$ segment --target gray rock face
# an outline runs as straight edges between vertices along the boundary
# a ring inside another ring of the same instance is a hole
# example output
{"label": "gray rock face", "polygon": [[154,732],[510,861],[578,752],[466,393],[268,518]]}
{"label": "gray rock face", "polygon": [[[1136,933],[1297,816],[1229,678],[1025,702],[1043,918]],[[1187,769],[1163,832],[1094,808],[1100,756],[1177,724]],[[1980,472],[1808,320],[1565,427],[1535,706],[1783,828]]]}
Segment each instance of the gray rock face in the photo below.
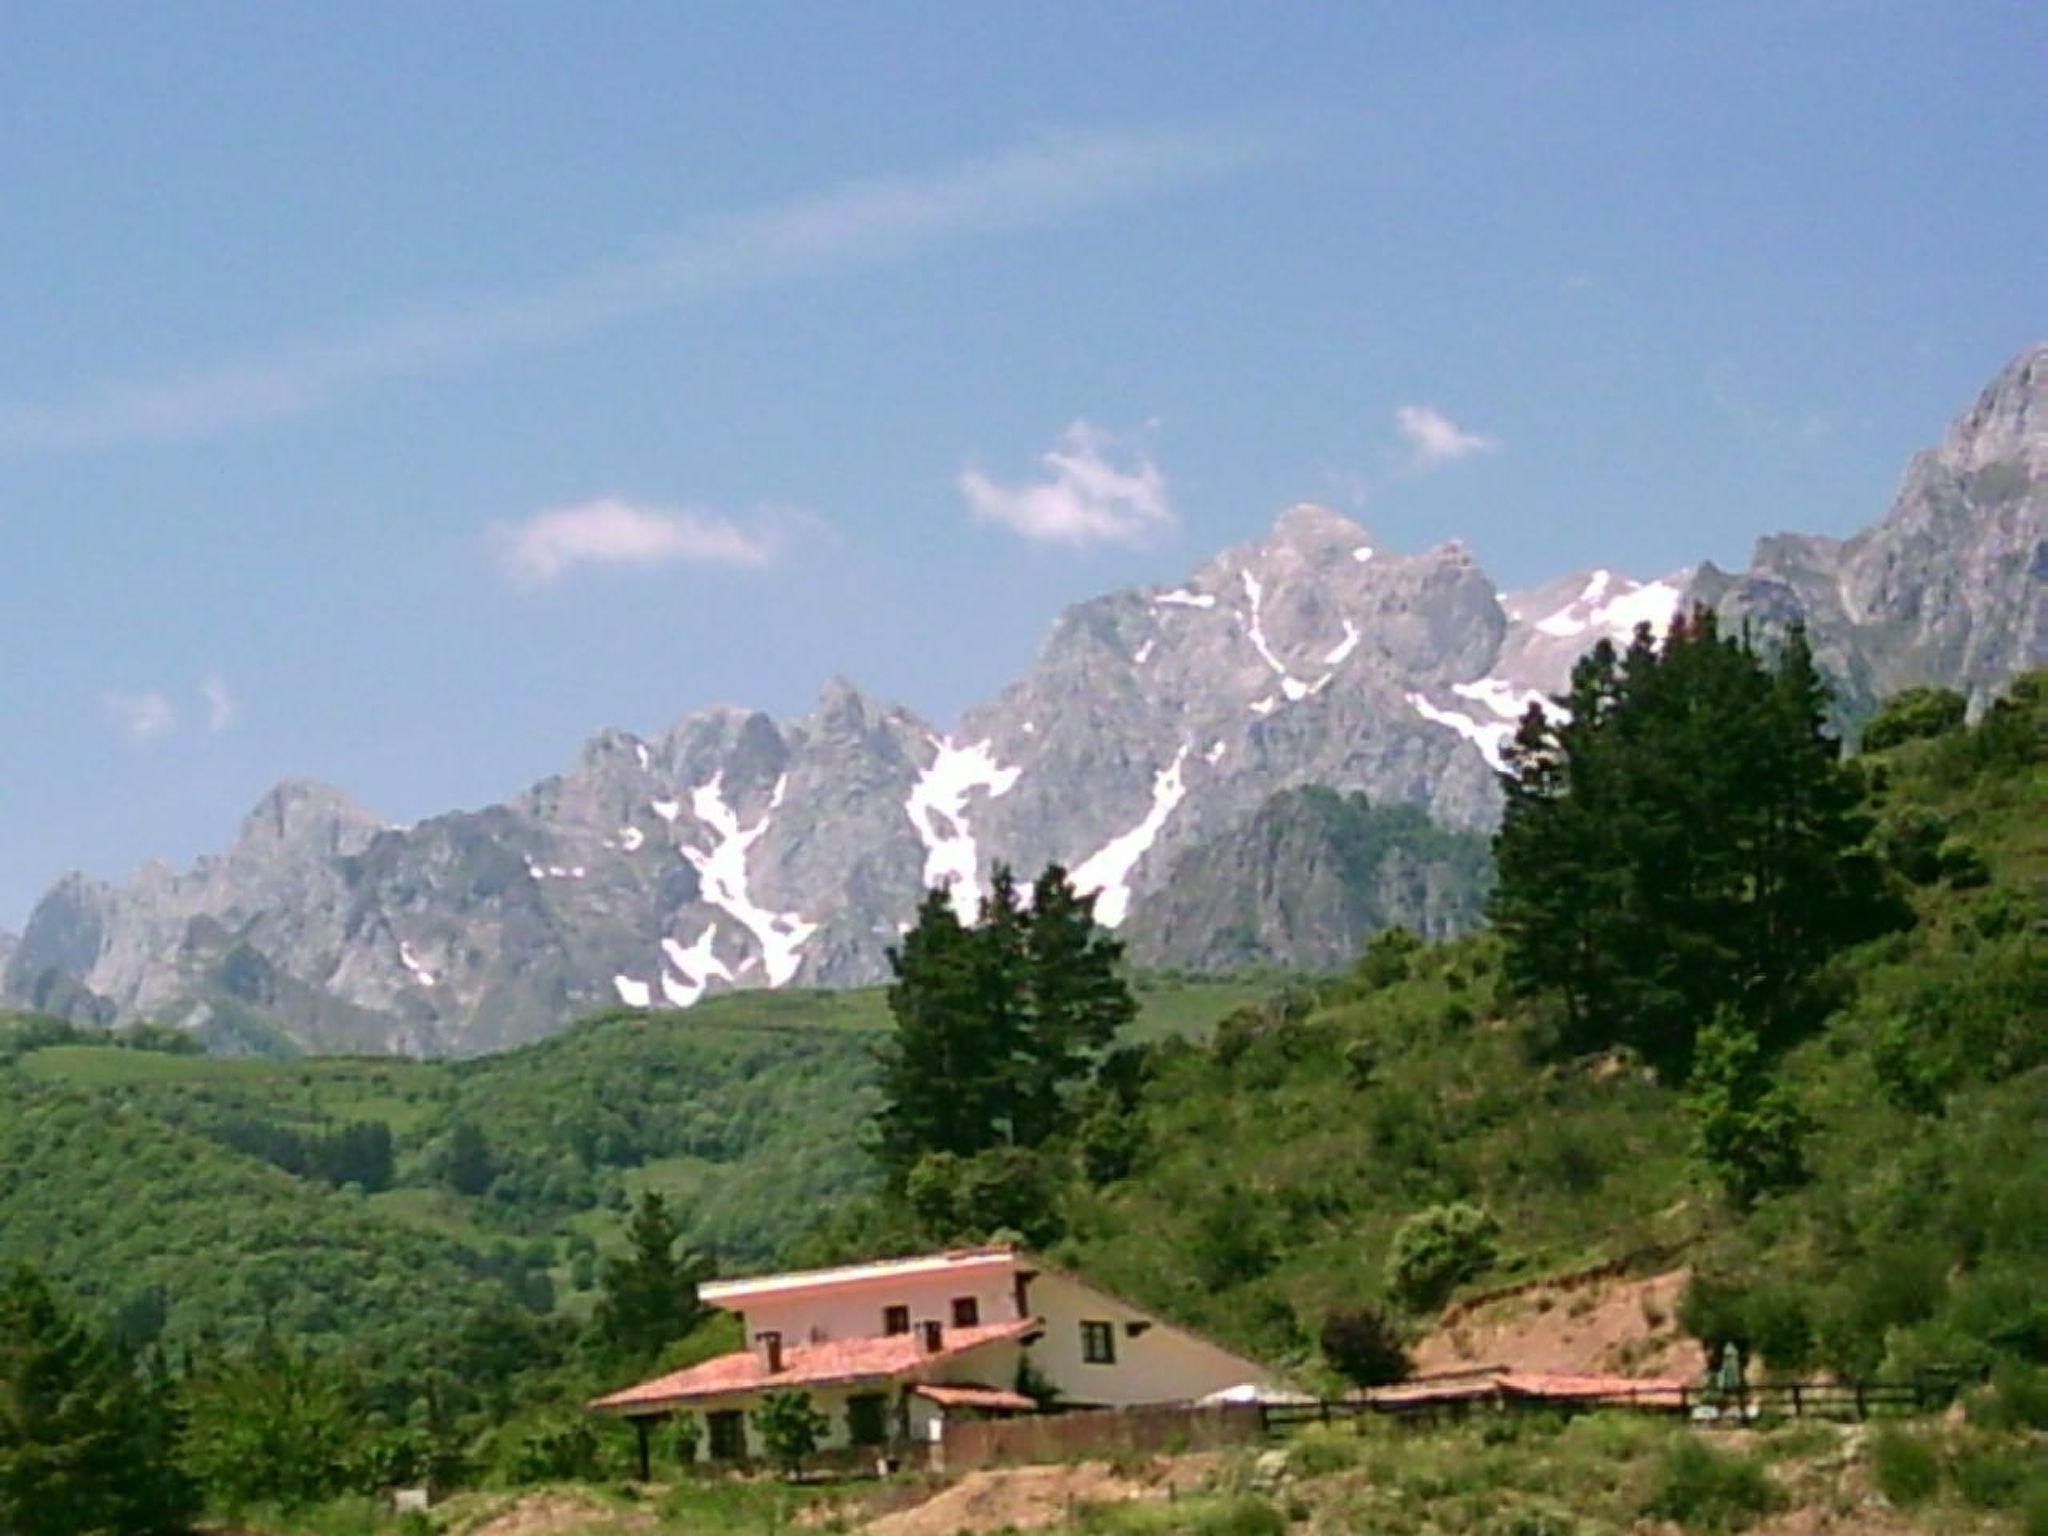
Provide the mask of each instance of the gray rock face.
{"label": "gray rock face", "polygon": [[801,720],[723,708],[690,716],[656,739],[603,731],[570,769],[502,805],[391,828],[329,788],[283,784],[252,812],[229,852],[178,872],[152,865],[122,887],[70,876],[45,896],[5,964],[5,997],[86,1018],[162,1016],[193,1026],[255,1008],[312,1048],[474,1053],[528,1040],[599,1006],[688,1006],[711,988],[864,983],[885,975],[885,953],[927,884],[950,883],[965,911],[999,857],[1027,872],[1059,860],[1146,958],[1208,965],[1246,956],[1326,964],[1381,919],[1435,931],[1461,919],[1455,882],[1407,853],[1361,864],[1340,816],[1305,816],[1287,794],[1313,785],[1422,809],[1445,827],[1485,830],[1498,812],[1494,763],[1528,701],[1560,689],[1576,656],[1696,598],[1774,621],[1805,618],[1821,655],[1861,702],[1912,681],[1951,682],[1980,698],[2042,655],[2048,349],[2036,347],[2007,369],[1937,449],[1916,458],[1888,518],[1847,542],[1784,535],[1761,543],[1753,570],[1735,577],[1707,565],[1645,584],[1603,569],[1501,594],[1459,543],[1408,556],[1385,549],[1359,524],[1311,505],[1289,509],[1262,539],[1220,553],[1177,586],[1123,590],[1061,614],[1029,672],[948,734],[835,680]]}
{"label": "gray rock face", "polygon": [[2015,673],[2048,663],[2048,342],[2030,348],[2002,370],[1938,446],[1913,458],[1894,506],[1879,524],[1845,541],[1784,533],[1758,542],[1749,573],[1732,576],[1704,566],[1689,594],[1714,603],[1732,617],[1754,616],[1772,622],[1802,616],[1815,636],[1817,653],[1863,707],[1908,685],[1931,683],[1959,688],[1980,708]]}
{"label": "gray rock face", "polygon": [[1491,875],[1490,851],[1483,835],[1438,827],[1414,806],[1372,807],[1363,795],[1343,796],[1319,787],[1303,787],[1276,794],[1239,826],[1178,856],[1161,882],[1138,903],[1122,933],[1133,959],[1144,965],[1218,969],[1277,963],[1327,971],[1354,959],[1365,936],[1397,924],[1429,938],[1449,937],[1479,924]]}

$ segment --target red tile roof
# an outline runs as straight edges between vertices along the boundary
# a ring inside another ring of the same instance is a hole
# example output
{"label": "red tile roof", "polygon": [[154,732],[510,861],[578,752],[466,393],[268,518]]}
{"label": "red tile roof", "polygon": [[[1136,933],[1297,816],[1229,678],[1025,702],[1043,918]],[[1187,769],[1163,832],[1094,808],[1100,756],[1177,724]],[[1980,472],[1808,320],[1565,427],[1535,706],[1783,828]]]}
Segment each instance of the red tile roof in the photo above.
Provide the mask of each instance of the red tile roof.
{"label": "red tile roof", "polygon": [[769,1375],[759,1354],[751,1350],[733,1353],[596,1398],[587,1406],[595,1411],[620,1412],[659,1408],[683,1402],[731,1395],[898,1378],[996,1342],[1018,1338],[1042,1327],[1036,1320],[1028,1319],[973,1327],[943,1329],[939,1349],[926,1350],[919,1333],[855,1338],[785,1347],[781,1371]]}
{"label": "red tile roof", "polygon": [[996,1388],[937,1384],[919,1384],[910,1389],[917,1395],[944,1406],[972,1407],[1011,1412],[1035,1412],[1038,1405],[1034,1400],[1019,1393]]}

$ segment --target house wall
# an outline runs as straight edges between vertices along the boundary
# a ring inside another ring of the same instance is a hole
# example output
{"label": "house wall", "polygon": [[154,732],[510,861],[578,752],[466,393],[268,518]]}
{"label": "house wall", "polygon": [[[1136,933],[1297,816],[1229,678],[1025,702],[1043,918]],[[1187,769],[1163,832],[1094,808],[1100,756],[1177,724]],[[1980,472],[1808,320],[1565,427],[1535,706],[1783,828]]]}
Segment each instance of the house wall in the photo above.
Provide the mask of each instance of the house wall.
{"label": "house wall", "polygon": [[[1118,1406],[1145,1403],[1192,1402],[1220,1390],[1246,1383],[1277,1384],[1272,1372],[1064,1275],[1042,1272],[1029,1286],[1030,1310],[1045,1323],[1044,1336],[1027,1351],[1033,1367],[1057,1388],[1064,1404]],[[1116,1359],[1110,1366],[1083,1360],[1082,1321],[1106,1321],[1112,1324]],[[1150,1324],[1134,1336],[1126,1324]]]}
{"label": "house wall", "polygon": [[[895,1435],[894,1407],[901,1388],[887,1384],[874,1386],[808,1388],[813,1407],[823,1414],[828,1425],[818,1445],[821,1451],[845,1450],[853,1445],[849,1435],[847,1399],[873,1391],[885,1392],[892,1406],[891,1435]],[[685,1412],[695,1416],[699,1435],[698,1460],[710,1461],[709,1414],[722,1411],[739,1411],[744,1415],[748,1458],[763,1459],[769,1454],[752,1421],[752,1413],[762,1405],[763,1394],[750,1394],[698,1401],[676,1410],[678,1416]],[[663,1422],[653,1431],[657,1463],[675,1456],[676,1432],[674,1422]]]}
{"label": "house wall", "polygon": [[930,1319],[951,1327],[953,1298],[965,1296],[976,1298],[981,1324],[1014,1320],[1018,1316],[1013,1291],[1014,1262],[1007,1259],[976,1266],[956,1274],[941,1274],[859,1284],[745,1302],[743,1312],[748,1339],[765,1330],[780,1331],[786,1344],[800,1344],[813,1339],[842,1339],[882,1335],[884,1310],[891,1305],[908,1305],[913,1325]]}

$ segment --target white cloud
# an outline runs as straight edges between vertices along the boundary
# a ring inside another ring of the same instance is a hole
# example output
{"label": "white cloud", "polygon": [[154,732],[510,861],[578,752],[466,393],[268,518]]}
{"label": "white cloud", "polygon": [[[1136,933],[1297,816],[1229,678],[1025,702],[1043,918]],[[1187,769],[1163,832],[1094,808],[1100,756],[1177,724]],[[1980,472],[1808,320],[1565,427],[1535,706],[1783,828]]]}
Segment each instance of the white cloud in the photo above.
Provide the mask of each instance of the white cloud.
{"label": "white cloud", "polygon": [[0,402],[0,451],[87,450],[135,443],[182,442],[309,411],[350,390],[546,345],[654,313],[682,309],[734,290],[762,287],[824,270],[899,262],[948,241],[1042,225],[1098,207],[1233,172],[1255,160],[1262,146],[1246,134],[1155,129],[1146,131],[1046,133],[995,156],[934,175],[859,180],[710,221],[638,253],[599,262],[540,289],[449,304],[417,314],[164,379],[115,379],[55,402]]}
{"label": "white cloud", "polygon": [[764,518],[751,527],[697,508],[667,509],[604,498],[540,512],[518,523],[494,529],[505,573],[514,585],[526,590],[550,584],[579,566],[644,567],[672,564],[760,566],[776,558],[783,540],[782,526]]}
{"label": "white cloud", "polygon": [[178,724],[177,711],[168,697],[160,691],[146,691],[137,693],[109,692],[103,695],[103,705],[119,730],[131,744],[141,745],[170,734]]}
{"label": "white cloud", "polygon": [[1141,446],[1079,420],[1066,429],[1056,446],[1040,456],[1048,473],[1042,480],[1014,485],[999,484],[973,468],[962,472],[957,483],[975,518],[1000,524],[1034,541],[1077,546],[1107,542],[1134,542],[1176,521],[1164,475]]}
{"label": "white cloud", "polygon": [[202,680],[199,691],[205,707],[207,731],[217,733],[230,726],[238,712],[239,705],[222,677],[218,674],[211,674]]}
{"label": "white cloud", "polygon": [[1502,445],[1498,439],[1462,429],[1446,415],[1432,407],[1421,405],[1402,405],[1395,413],[1396,428],[1409,446],[1411,468],[1419,472],[1458,462],[1475,456],[1497,452]]}

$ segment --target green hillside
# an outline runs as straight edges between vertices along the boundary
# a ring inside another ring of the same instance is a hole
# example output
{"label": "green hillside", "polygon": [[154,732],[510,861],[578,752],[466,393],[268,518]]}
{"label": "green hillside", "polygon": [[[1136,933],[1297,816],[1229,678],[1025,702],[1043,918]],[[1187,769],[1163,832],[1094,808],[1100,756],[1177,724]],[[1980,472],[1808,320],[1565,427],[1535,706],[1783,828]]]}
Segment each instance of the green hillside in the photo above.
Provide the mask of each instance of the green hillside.
{"label": "green hillside", "polygon": [[[28,1017],[0,1020],[0,1260],[34,1259],[62,1286],[137,1336],[248,1338],[266,1322],[306,1342],[403,1353],[434,1339],[492,1298],[512,1298],[534,1313],[587,1310],[600,1249],[614,1241],[623,1209],[645,1187],[678,1197],[696,1243],[729,1270],[774,1262],[830,1209],[865,1193],[871,1179],[861,1140],[870,1109],[871,1048],[889,1018],[881,988],[847,992],[735,993],[685,1013],[608,1013],[520,1051],[451,1063],[388,1058],[218,1059],[187,1053],[181,1040],[148,1032],[129,1040]],[[1140,1036],[1202,1035],[1270,980],[1143,977]]]}
{"label": "green hillside", "polygon": [[2048,1357],[2048,853],[2048,677],[2037,673],[1991,721],[1877,753],[1865,762],[1876,840],[1915,913],[1912,927],[1847,952],[1826,977],[1834,1007],[1823,1025],[1791,1048],[1775,1069],[1811,1124],[1803,1183],[1737,1211],[1701,1172],[1683,1096],[1625,1051],[1560,1058],[1531,1009],[1507,997],[1494,936],[1423,948],[1380,942],[1339,983],[1231,1016],[1208,1044],[1169,1043],[1149,1051],[1120,1176],[1074,1179],[1064,1198],[1064,1258],[1249,1346],[1312,1364],[1315,1329],[1330,1308],[1387,1298],[1386,1261],[1401,1222],[1431,1207],[1467,1201],[1498,1221],[1492,1256],[1466,1282],[1470,1290],[1633,1255],[1643,1267],[1699,1266],[1698,1326],[1748,1343],[1781,1369],[1983,1368],[2000,1356]]}

